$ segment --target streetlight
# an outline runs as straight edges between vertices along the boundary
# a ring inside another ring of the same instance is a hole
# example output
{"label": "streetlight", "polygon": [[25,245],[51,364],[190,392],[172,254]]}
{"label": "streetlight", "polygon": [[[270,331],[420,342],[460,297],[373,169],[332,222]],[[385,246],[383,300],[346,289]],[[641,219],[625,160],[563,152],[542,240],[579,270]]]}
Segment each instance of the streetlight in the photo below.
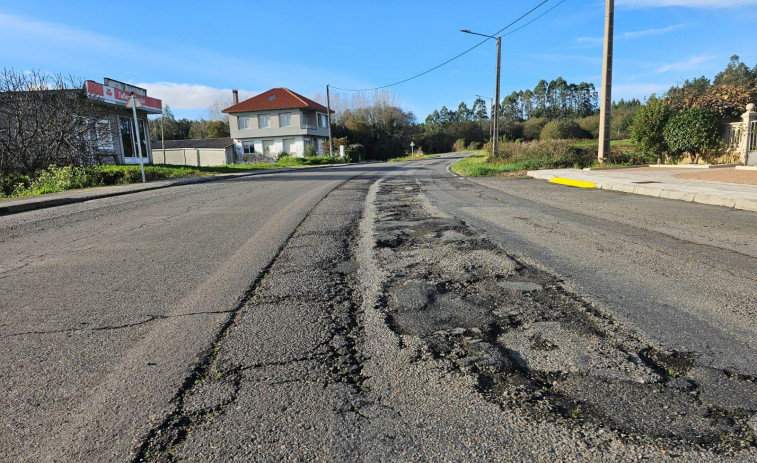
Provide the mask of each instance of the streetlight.
{"label": "streetlight", "polygon": [[139,157],[141,172],[142,179],[142,183],[146,183],[146,179],[145,175],[141,142],[138,123],[137,115],[136,111],[137,107],[142,107],[141,100],[135,98],[133,93],[132,93],[127,103],[126,107],[132,109],[133,111],[134,126],[136,133],[136,144],[138,148]]}
{"label": "streetlight", "polygon": [[[493,98],[491,97],[482,96],[477,94],[473,96],[475,96],[478,98],[488,98],[490,101],[490,112],[493,106]],[[491,129],[490,137],[492,137],[492,143],[495,143],[493,142],[494,130],[494,126],[492,123],[492,131]]]}
{"label": "streetlight", "polygon": [[469,34],[477,35],[495,39],[497,44],[497,55],[496,78],[495,101],[494,124],[494,129],[493,153],[494,158],[498,156],[498,137],[499,101],[500,95],[499,91],[500,87],[500,74],[501,52],[501,37],[497,36],[497,37],[486,34],[483,34],[471,31],[467,29],[462,29],[459,31]]}

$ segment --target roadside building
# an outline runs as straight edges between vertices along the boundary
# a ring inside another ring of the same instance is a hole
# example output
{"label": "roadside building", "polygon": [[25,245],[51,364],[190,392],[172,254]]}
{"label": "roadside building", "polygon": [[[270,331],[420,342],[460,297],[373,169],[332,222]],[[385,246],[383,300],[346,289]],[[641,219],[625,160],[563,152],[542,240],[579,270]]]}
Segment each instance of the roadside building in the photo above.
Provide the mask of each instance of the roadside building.
{"label": "roadside building", "polygon": [[[98,133],[97,139],[100,144],[100,149],[111,150],[117,163],[124,164],[136,164],[140,163],[137,139],[141,145],[144,164],[152,162],[152,153],[149,135],[148,114],[162,114],[162,101],[148,96],[145,89],[111,79],[105,77],[103,85],[88,79],[85,83],[86,96],[102,103],[106,110],[104,115],[97,125],[97,129],[112,135],[104,137]],[[138,131],[135,130],[132,109],[125,107],[132,93],[138,102],[137,109]]]}
{"label": "roadside building", "polygon": [[[15,173],[31,174],[50,165],[132,164],[139,163],[138,147],[141,142],[144,163],[152,162],[147,115],[162,113],[162,101],[149,97],[145,89],[106,78],[103,84],[88,80],[77,88],[67,88],[62,80],[49,84],[39,75],[35,74],[27,80],[22,76],[16,78],[4,88],[14,87],[19,89],[0,92],[0,175]],[[132,93],[138,103],[137,115],[139,134],[137,138],[132,110],[125,106]]]}
{"label": "roadside building", "polygon": [[233,106],[223,110],[229,117],[230,131],[231,137],[234,141],[237,158],[246,157],[257,160],[274,159],[283,151],[293,156],[302,157],[307,146],[313,146],[316,152],[323,153],[324,144],[328,139],[328,126],[327,107],[283,87],[279,87],[267,91],[252,98],[239,102],[237,90],[233,92]]}
{"label": "roadside building", "polygon": [[165,140],[165,146],[160,140],[153,143],[153,162],[157,164],[200,166],[212,166],[230,164],[243,161],[235,152],[233,138],[228,137],[224,138],[191,139],[179,140]]}

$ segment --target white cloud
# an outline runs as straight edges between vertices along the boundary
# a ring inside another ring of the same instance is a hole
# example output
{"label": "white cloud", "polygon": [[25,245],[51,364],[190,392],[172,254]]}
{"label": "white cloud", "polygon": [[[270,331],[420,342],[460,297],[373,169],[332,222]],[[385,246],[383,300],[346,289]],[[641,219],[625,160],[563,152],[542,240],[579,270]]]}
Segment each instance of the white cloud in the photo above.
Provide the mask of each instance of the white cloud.
{"label": "white cloud", "polygon": [[[622,39],[632,39],[654,35],[664,34],[685,27],[684,23],[661,28],[653,28],[637,31],[631,31],[615,34],[615,40]],[[596,46],[602,46],[604,39],[603,37],[579,37],[575,40],[586,47],[586,48]]]}
{"label": "white cloud", "polygon": [[683,7],[709,9],[735,8],[747,6],[757,6],[757,0],[619,0],[616,5],[634,8],[667,7]]}
{"label": "white cloud", "polygon": [[651,35],[658,35],[670,32],[684,27],[683,23],[662,28],[652,28],[644,30],[638,31],[631,31],[620,34],[620,38],[628,39],[648,36]]}
{"label": "white cloud", "polygon": [[[206,109],[216,102],[223,102],[231,104],[232,96],[232,89],[218,88],[203,85],[182,83],[164,82],[156,82],[152,83],[139,83],[134,84],[147,90],[148,95],[162,100],[164,104],[174,109],[186,110],[187,109]],[[260,93],[260,91],[239,90],[239,94],[240,102]]]}
{"label": "white cloud", "polygon": [[11,36],[28,38],[32,37],[47,40],[59,46],[64,43],[75,46],[81,46],[84,51],[106,51],[111,52],[115,49],[123,50],[124,48],[133,49],[129,43],[110,37],[72,28],[64,25],[48,22],[44,22],[21,16],[4,14],[0,13],[0,30],[4,36]]}
{"label": "white cloud", "polygon": [[660,94],[667,91],[670,88],[671,84],[643,83],[637,84],[613,84],[612,89],[612,96],[613,100],[638,98],[636,99],[643,100],[653,94]]}
{"label": "white cloud", "polygon": [[692,70],[697,68],[699,64],[711,60],[715,58],[714,56],[696,56],[684,61],[676,62],[665,65],[661,67],[656,70],[657,73],[663,73],[673,71],[687,71]]}
{"label": "white cloud", "polygon": [[604,41],[603,37],[579,37],[576,39],[579,43],[583,43],[589,45],[593,45],[591,46],[598,45],[596,46],[602,45],[603,41]]}

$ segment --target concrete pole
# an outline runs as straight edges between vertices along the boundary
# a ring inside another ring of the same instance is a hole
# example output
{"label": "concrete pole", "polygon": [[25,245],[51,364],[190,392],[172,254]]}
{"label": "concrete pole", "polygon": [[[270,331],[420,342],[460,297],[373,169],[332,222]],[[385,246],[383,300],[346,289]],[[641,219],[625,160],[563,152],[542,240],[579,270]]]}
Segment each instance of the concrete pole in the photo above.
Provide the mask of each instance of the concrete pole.
{"label": "concrete pole", "polygon": [[494,130],[493,153],[493,157],[498,157],[499,153],[498,147],[499,129],[500,82],[501,49],[501,37],[496,37],[497,45],[497,55],[496,78],[495,101]]}
{"label": "concrete pole", "polygon": [[165,137],[164,131],[165,115],[166,114],[163,114],[161,118],[161,136],[162,148],[163,160],[163,164],[167,164],[166,161]]}
{"label": "concrete pole", "polygon": [[145,171],[144,170],[143,155],[141,145],[140,135],[137,116],[136,109],[136,103],[133,93],[130,97],[131,101],[130,101],[133,112],[134,126],[136,137],[135,136],[136,144],[138,149],[140,166],[142,179],[142,183],[146,183]]}
{"label": "concrete pole", "polygon": [[329,153],[333,158],[333,142],[332,138],[331,119],[330,98],[329,87],[328,83],[326,87],[327,97],[327,121],[328,125],[329,143]]}
{"label": "concrete pole", "polygon": [[598,162],[603,163],[606,156],[610,155],[610,141],[611,107],[612,101],[611,97],[612,75],[613,39],[614,13],[614,0],[606,0],[605,23],[602,81],[602,98],[600,110],[600,126],[599,143]]}

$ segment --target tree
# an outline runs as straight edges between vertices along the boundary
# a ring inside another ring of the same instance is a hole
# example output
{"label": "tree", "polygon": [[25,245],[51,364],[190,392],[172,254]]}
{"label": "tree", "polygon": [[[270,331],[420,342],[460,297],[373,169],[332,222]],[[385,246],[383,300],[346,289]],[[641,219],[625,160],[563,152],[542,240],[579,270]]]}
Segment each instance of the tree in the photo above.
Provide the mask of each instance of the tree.
{"label": "tree", "polygon": [[461,102],[458,107],[458,109],[456,112],[456,122],[470,121],[474,120],[473,119],[473,112],[467,106],[465,102]]}
{"label": "tree", "polygon": [[725,84],[732,85],[739,87],[753,87],[757,78],[757,66],[751,69],[741,62],[738,55],[732,55],[729,63],[724,70],[717,74],[712,84],[716,86]]}
{"label": "tree", "polygon": [[474,102],[471,110],[473,114],[473,119],[480,122],[489,119],[486,107],[486,103],[484,99],[478,97]]}
{"label": "tree", "polygon": [[643,156],[655,156],[658,162],[662,161],[668,151],[668,146],[664,137],[664,128],[673,113],[673,111],[665,100],[656,98],[653,94],[644,106],[640,107],[636,112],[631,128],[631,138],[635,142],[637,151]]}
{"label": "tree", "polygon": [[540,136],[542,130],[548,121],[546,118],[540,117],[533,117],[523,122],[523,137],[530,140],[538,140]]}
{"label": "tree", "polygon": [[230,129],[228,121],[218,120],[212,120],[207,122],[207,128],[208,138],[223,138],[230,137]]}
{"label": "tree", "polygon": [[712,83],[704,76],[698,78],[691,81],[687,80],[681,85],[672,87],[667,93],[667,101],[673,109],[679,112],[692,109],[709,109],[722,118],[738,118],[745,109],[746,105],[757,100],[757,67],[750,69],[744,63],[740,62],[738,56],[734,55],[724,70],[717,74]]}
{"label": "tree", "polygon": [[713,111],[705,109],[692,109],[671,116],[664,129],[664,138],[669,148],[671,154],[676,155],[689,154],[693,163],[697,163],[700,155],[704,155],[705,159],[709,159],[709,154],[716,150],[720,143],[720,124],[719,118]]}
{"label": "tree", "polygon": [[38,71],[17,72],[11,69],[3,69],[0,73],[0,177],[13,173],[31,175],[47,166],[87,165],[104,162],[117,162],[117,155],[108,147],[116,137],[117,126],[108,119],[108,107],[93,98],[88,98],[84,90],[84,82],[76,78],[42,73]]}

